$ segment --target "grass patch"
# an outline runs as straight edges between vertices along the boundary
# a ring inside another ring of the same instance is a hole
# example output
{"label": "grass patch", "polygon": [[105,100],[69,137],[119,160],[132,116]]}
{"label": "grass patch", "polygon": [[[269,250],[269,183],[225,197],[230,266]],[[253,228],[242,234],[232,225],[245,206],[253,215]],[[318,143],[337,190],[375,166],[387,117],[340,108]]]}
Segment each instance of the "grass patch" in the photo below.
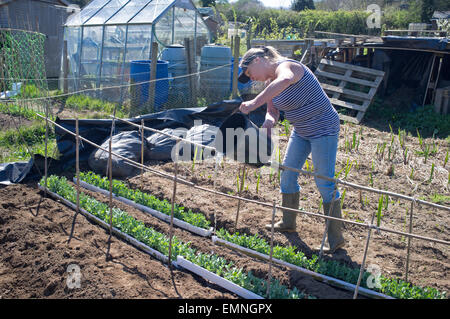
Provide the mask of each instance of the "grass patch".
{"label": "grass patch", "polygon": [[117,104],[90,97],[85,95],[72,95],[67,98],[65,102],[65,107],[75,110],[79,111],[86,110],[102,112],[109,114],[113,114],[116,108],[116,116],[121,117],[126,117],[129,111],[125,109]]}
{"label": "grass patch", "polygon": [[[0,146],[8,148],[14,148],[24,144],[28,146],[45,142],[45,138],[46,128],[44,123],[34,123],[30,126],[23,126],[18,130],[14,128],[4,131],[0,133]],[[51,126],[49,126],[48,139],[55,139],[55,135],[54,131]]]}
{"label": "grass patch", "polygon": [[430,201],[436,204],[445,205],[450,205],[450,196],[446,195],[443,195],[435,193],[435,194],[428,196],[423,196],[419,197],[419,199],[427,201]]}
{"label": "grass patch", "polygon": [[[31,156],[31,154],[36,154],[45,155],[45,123],[36,122],[29,126],[22,126],[19,131],[15,128],[9,129],[0,133],[0,163],[9,162],[28,160]],[[51,126],[49,126],[49,130],[47,148],[47,152],[48,156],[52,156],[52,154],[57,154],[57,148],[55,134]]]}
{"label": "grass patch", "polygon": [[400,128],[414,135],[419,131],[423,138],[432,137],[432,136],[448,140],[450,133],[450,114],[444,115],[435,113],[433,105],[418,106],[414,111],[396,108],[395,105],[391,105],[388,101],[383,101],[377,98],[368,109],[365,116],[366,121],[374,120],[375,121],[381,121],[391,125],[393,130],[397,131]]}

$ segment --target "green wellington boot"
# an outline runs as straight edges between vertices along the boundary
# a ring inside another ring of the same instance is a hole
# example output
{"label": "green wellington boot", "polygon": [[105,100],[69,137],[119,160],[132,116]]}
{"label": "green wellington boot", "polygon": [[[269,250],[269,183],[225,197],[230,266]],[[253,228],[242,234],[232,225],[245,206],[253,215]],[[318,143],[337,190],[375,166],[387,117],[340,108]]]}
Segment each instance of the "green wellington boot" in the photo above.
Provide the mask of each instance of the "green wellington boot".
{"label": "green wellington boot", "polygon": [[[297,213],[284,210],[282,220],[275,223],[274,226],[274,231],[283,232],[296,232],[296,221]],[[287,208],[298,209],[299,207],[299,202],[300,192],[288,194],[282,194],[282,206]],[[272,226],[270,223],[264,226],[266,229],[271,230]]]}
{"label": "green wellington boot", "polygon": [[[328,242],[328,246],[324,246],[323,251],[325,253],[333,254],[336,250],[345,246],[345,240],[342,234],[343,222],[333,220],[329,220],[328,233],[327,231]],[[340,199],[336,199],[333,204],[333,208],[330,216],[338,218],[342,218],[341,212],[341,208]],[[323,203],[324,214],[328,216],[329,214],[331,203]],[[320,251],[320,245],[315,249]]]}

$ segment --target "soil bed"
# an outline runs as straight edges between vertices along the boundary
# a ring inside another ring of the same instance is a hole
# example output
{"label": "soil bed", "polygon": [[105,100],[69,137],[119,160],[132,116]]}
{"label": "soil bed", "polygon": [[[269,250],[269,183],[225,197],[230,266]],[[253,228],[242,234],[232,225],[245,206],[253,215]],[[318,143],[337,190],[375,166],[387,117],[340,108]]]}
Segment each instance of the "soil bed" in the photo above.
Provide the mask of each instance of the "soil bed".
{"label": "soil bed", "polygon": [[[0,298],[234,298],[238,297],[186,271],[175,270],[171,273],[166,266],[130,245],[113,237],[111,248],[112,260],[105,260],[108,233],[98,226],[90,223],[81,215],[77,216],[73,236],[68,244],[75,211],[50,198],[43,198],[35,183],[31,183],[0,187]],[[425,161],[413,151],[421,149],[417,137],[408,136],[405,142],[409,147],[411,156],[405,165],[403,161],[400,145],[388,160],[386,149],[383,159],[376,154],[377,144],[390,143],[390,134],[364,125],[358,149],[345,150],[345,141],[352,140],[353,131],[358,135],[362,126],[343,124],[341,132],[336,171],[342,171],[340,178],[358,184],[368,186],[371,174],[373,187],[430,201],[433,194],[448,195],[447,177],[450,164],[443,165],[448,143],[444,140],[424,139],[425,143],[437,143],[439,151]],[[215,227],[252,234],[258,233],[269,241],[271,235],[263,226],[271,222],[272,208],[241,201],[237,230],[234,226],[238,204],[238,200],[198,190],[178,183],[176,202],[195,211],[204,213]],[[408,279],[416,285],[434,287],[442,291],[450,291],[448,246],[412,239]],[[384,276],[404,278],[406,261],[407,239],[387,232],[373,233],[365,265],[377,265]],[[178,175],[203,187],[237,195],[236,177],[242,165],[225,161],[215,173],[213,163],[180,163]],[[268,264],[214,244],[209,240],[175,227],[175,235],[202,252],[213,252],[230,260],[236,265],[265,279],[268,272]],[[320,244],[324,228],[323,218],[298,215],[296,233],[275,233],[274,244],[295,245],[309,256],[315,253],[311,248]],[[353,294],[322,283],[283,267],[273,266],[273,273],[283,284],[294,287],[318,298],[351,298]],[[449,225],[449,212],[421,205],[414,207],[413,233],[448,241]],[[269,168],[261,176],[257,191],[256,186],[259,169],[247,165],[248,171],[242,196],[267,203],[280,202],[279,186],[276,173],[270,174]],[[346,189],[343,204],[343,218],[369,223],[373,212],[377,210],[379,194]],[[355,267],[361,265],[368,229],[354,225],[347,225],[344,233],[347,243],[345,248],[326,258],[333,258]],[[382,213],[381,226],[405,232],[409,229],[409,202],[391,197]],[[130,177],[127,181],[132,188],[140,188],[161,198],[171,199],[174,182],[147,172],[142,176]],[[300,207],[311,212],[319,212],[319,195],[313,179],[302,175],[298,178],[302,187]],[[122,203],[113,203],[160,232],[169,233],[169,225]],[[71,264],[79,265],[82,276],[81,288],[69,289],[67,267]],[[149,162],[151,168],[174,173],[174,163]],[[282,136],[280,141],[281,157],[284,152],[288,138]],[[97,198],[107,202],[107,197],[86,191]],[[429,181],[431,163],[435,164],[433,179]],[[73,172],[64,172],[68,179],[72,180]],[[440,204],[449,207],[448,196]],[[398,136],[394,134],[394,139],[398,145]],[[351,170],[346,163],[353,163]],[[340,187],[341,195],[346,188]]]}

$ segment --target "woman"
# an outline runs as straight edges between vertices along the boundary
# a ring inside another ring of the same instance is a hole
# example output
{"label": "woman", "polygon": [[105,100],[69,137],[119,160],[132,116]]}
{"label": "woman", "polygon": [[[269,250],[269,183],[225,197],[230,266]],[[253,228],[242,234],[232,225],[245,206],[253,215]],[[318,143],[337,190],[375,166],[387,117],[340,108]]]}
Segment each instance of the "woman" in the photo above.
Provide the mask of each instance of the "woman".
{"label": "woman", "polygon": [[[241,60],[242,71],[238,79],[242,84],[250,81],[265,81],[267,85],[264,90],[252,100],[243,102],[240,106],[241,113],[246,114],[267,103],[267,112],[263,126],[269,130],[273,128],[279,117],[279,110],[284,111],[285,117],[294,127],[289,140],[286,153],[283,162],[284,166],[301,169],[311,152],[315,173],[334,179],[336,157],[340,125],[339,116],[314,75],[307,67],[298,61],[285,59],[272,47],[249,49]],[[295,209],[299,208],[299,193],[301,188],[298,183],[298,173],[290,170],[283,170],[281,175],[280,190],[282,194],[282,206]],[[331,216],[341,218],[340,194],[335,187],[336,183],[315,177],[315,182],[323,200],[324,213],[328,216],[331,208]],[[328,247],[323,251],[332,253],[346,244],[342,234],[342,222],[330,220],[328,228]],[[283,210],[283,219],[275,224],[275,230],[291,232],[296,231],[296,213]],[[270,229],[271,225],[265,227]]]}

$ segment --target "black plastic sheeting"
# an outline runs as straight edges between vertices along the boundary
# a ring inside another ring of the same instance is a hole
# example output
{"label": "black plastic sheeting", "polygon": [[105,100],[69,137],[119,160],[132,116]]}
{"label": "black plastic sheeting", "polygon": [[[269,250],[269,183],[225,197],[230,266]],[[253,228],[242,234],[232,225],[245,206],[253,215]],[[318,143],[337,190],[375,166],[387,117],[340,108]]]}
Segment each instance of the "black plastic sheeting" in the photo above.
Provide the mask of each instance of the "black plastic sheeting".
{"label": "black plastic sheeting", "polygon": [[374,46],[384,46],[405,48],[412,49],[424,50],[428,50],[443,51],[448,50],[447,46],[448,44],[448,39],[444,38],[415,37],[388,36],[382,36],[383,44],[377,44]]}
{"label": "black plastic sheeting", "polygon": [[[202,141],[204,145],[216,146],[210,135],[212,127],[225,131],[224,123],[234,129],[241,126],[244,130],[250,127],[259,128],[264,123],[266,109],[265,105],[247,115],[237,112],[242,100],[235,100],[227,100],[212,104],[206,107],[174,109],[127,119],[127,121],[140,125],[143,119],[145,126],[161,131],[170,131],[183,130],[189,133],[186,137],[195,141]],[[41,178],[43,171],[42,163],[39,164],[40,170],[35,168],[36,164],[32,159],[28,162],[20,162],[0,164],[0,184],[7,185],[22,182],[28,178],[37,179]],[[61,157],[57,160],[51,159],[50,171],[56,171],[61,172],[71,168],[75,165],[76,143],[74,136],[55,126],[56,143]],[[80,136],[100,145],[106,142],[110,137],[113,118],[109,119],[80,119],[78,123]],[[144,135],[147,145],[154,143],[147,153],[153,154],[153,159],[157,159],[159,151],[162,160],[167,160],[167,151],[173,147],[174,141],[166,138],[159,139],[154,137],[159,134],[148,131],[145,131]],[[80,165],[84,163],[89,166],[89,158],[97,149],[88,143],[80,141],[79,152]],[[133,131],[139,131],[139,128],[115,119],[113,137],[117,136],[122,133]],[[57,118],[54,122],[75,134],[76,119],[61,119]],[[248,145],[244,145],[245,153],[245,160],[250,159]],[[234,150],[243,146],[242,141],[235,140]],[[257,157],[258,163],[249,163],[259,166],[265,164],[260,162],[263,158]],[[265,137],[270,148],[272,144],[270,138]],[[206,139],[198,134],[208,133]],[[42,162],[42,158],[34,156]]]}
{"label": "black plastic sheeting", "polygon": [[[219,127],[238,108],[242,101],[243,100],[227,100],[212,104],[206,107],[173,109],[156,113],[145,115],[126,120],[139,125],[143,119],[145,126],[161,131],[165,129],[177,129],[184,128],[188,130],[198,123],[213,125]],[[79,120],[79,135],[99,145],[111,136],[112,119],[87,119],[85,120]],[[76,150],[75,137],[59,128],[55,127],[56,140],[58,149],[61,155],[60,160],[63,164],[63,169],[73,166],[75,162],[75,156]],[[265,107],[260,107],[257,111],[250,113],[246,118],[258,127],[263,124],[265,116]],[[87,161],[91,153],[95,150],[94,146],[84,142],[80,144],[79,156],[80,162]],[[139,130],[138,128],[119,120],[115,120],[113,136],[125,131]],[[75,119],[57,119],[55,122],[71,132],[75,132]],[[145,137],[148,138],[155,133],[145,131]]]}
{"label": "black plastic sheeting", "polygon": [[30,159],[28,162],[24,161],[9,163],[4,163],[0,164],[0,184],[5,185],[9,185],[22,182],[31,170],[33,166],[34,160]]}

